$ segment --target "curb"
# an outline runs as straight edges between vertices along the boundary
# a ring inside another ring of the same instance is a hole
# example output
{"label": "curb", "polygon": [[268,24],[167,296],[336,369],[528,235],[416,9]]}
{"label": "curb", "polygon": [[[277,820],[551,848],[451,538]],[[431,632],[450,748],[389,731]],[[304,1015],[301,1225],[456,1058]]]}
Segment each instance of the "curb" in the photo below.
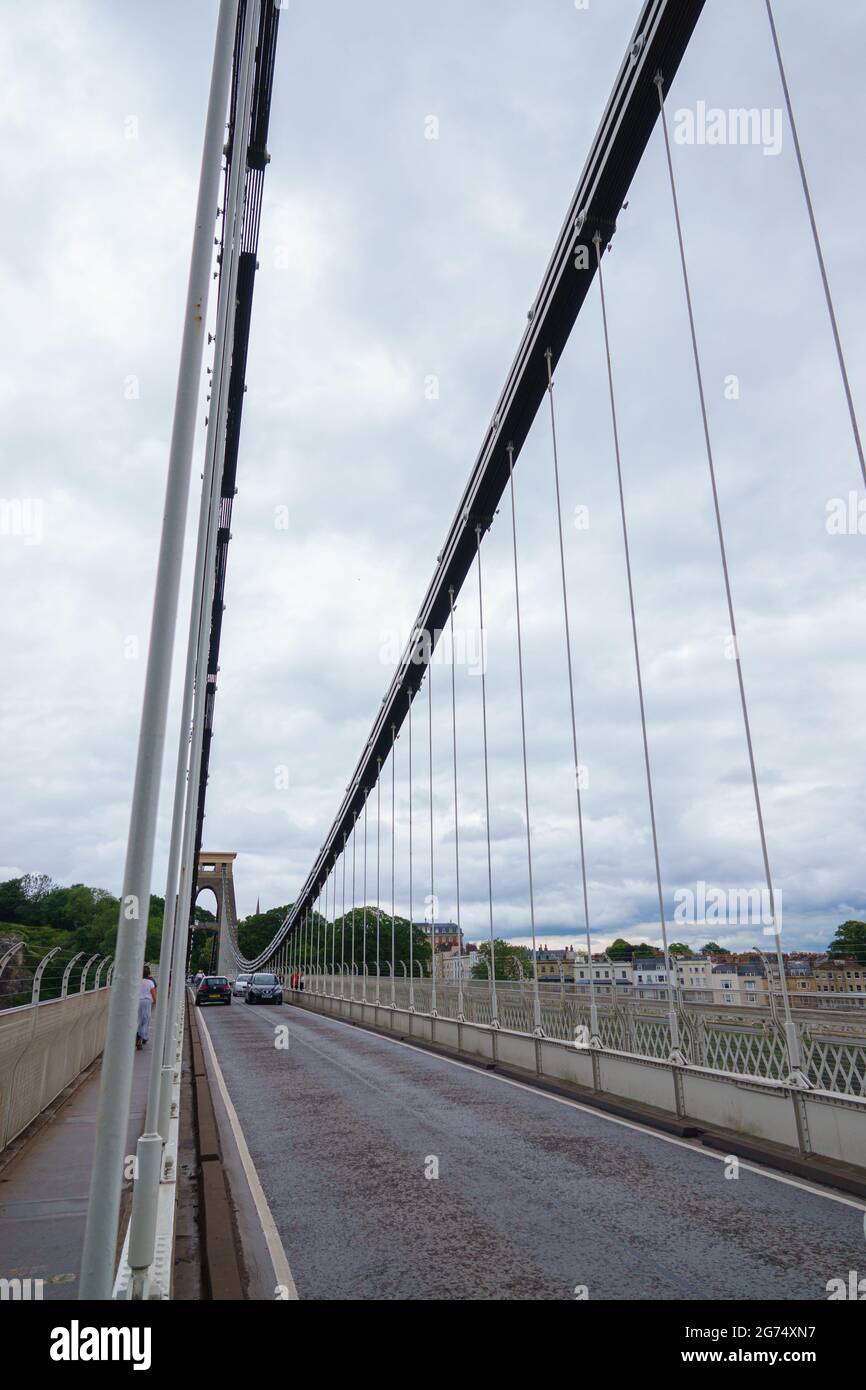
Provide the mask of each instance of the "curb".
{"label": "curb", "polygon": [[188,1034],[191,1058],[191,1071],[195,1116],[194,1129],[197,1149],[202,1240],[201,1245],[204,1282],[211,1300],[241,1300],[245,1297],[235,1236],[232,1208],[222,1158],[215,1110],[194,1007],[187,1010]]}

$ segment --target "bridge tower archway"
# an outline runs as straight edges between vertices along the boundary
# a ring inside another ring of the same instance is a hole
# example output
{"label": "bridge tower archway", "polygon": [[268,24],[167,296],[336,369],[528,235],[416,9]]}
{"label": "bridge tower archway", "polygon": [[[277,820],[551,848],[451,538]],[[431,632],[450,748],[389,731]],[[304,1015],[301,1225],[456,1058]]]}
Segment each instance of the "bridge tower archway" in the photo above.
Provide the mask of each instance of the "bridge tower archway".
{"label": "bridge tower archway", "polygon": [[[237,918],[233,871],[233,865],[237,856],[235,852],[209,852],[201,851],[198,858],[195,892],[196,901],[200,892],[209,889],[215,897],[217,906],[215,931],[216,939],[216,973],[231,977],[235,974],[236,962],[230,943],[237,940]],[[200,929],[208,924],[195,922],[190,925]]]}

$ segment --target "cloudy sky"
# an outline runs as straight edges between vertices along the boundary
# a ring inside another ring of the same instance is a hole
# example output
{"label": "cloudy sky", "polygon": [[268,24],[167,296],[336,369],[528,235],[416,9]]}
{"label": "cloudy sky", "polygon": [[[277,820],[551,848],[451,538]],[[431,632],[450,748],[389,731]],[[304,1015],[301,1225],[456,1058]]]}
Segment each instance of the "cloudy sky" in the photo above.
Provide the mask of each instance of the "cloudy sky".
{"label": "cloudy sky", "polygon": [[[292,900],[336,810],[418,605],[504,379],[640,6],[636,0],[488,0],[475,4],[291,0],[282,15],[212,759],[205,848],[235,851],[240,912]],[[7,213],[0,233],[2,498],[27,501],[0,534],[3,641],[0,877],[31,870],[120,890],[216,5],[215,0],[15,6],[4,0],[0,116]],[[863,858],[865,536],[828,531],[828,504],[863,494],[787,128],[780,144],[677,144],[675,157],[769,846],[788,946],[824,946],[841,919],[866,915]],[[605,267],[666,908],[703,882],[731,893],[761,887],[761,864],[727,622],[660,131],[655,132]],[[597,287],[558,368],[556,391],[593,941],[659,936]],[[581,928],[573,782],[548,418],[541,413],[516,470],[536,911],[539,942],[578,941]],[[778,0],[777,17],[855,393],[864,402],[862,53],[866,22],[860,0],[836,0],[825,14],[805,0]],[[525,941],[529,924],[510,525],[505,507],[484,544],[496,933]],[[708,3],[669,100],[669,110],[779,108],[782,99],[762,3]],[[465,660],[457,668],[462,922],[470,938],[488,929],[479,677]],[[434,849],[439,916],[455,916],[449,669],[434,670]],[[417,706],[416,902],[430,889],[423,702]],[[180,680],[173,692],[153,886],[163,892]],[[406,911],[406,737],[397,747],[396,901]],[[762,945],[756,924],[673,925],[676,939]],[[382,901],[390,903],[390,767],[382,794]],[[477,590],[471,579],[457,609],[472,654]],[[376,799],[368,826],[372,884]],[[203,448],[204,388],[193,485]]]}

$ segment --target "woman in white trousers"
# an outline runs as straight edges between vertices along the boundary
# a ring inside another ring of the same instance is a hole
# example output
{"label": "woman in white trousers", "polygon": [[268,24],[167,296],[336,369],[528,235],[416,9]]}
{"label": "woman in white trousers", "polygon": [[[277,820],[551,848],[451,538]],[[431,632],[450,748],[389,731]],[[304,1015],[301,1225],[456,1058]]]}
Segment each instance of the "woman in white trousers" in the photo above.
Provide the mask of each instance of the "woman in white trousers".
{"label": "woman in white trousers", "polygon": [[156,1000],[156,985],[151,977],[149,965],[145,965],[139,991],[138,1014],[136,1042],[136,1050],[140,1050],[146,1043],[149,1037],[150,1024],[152,1009]]}

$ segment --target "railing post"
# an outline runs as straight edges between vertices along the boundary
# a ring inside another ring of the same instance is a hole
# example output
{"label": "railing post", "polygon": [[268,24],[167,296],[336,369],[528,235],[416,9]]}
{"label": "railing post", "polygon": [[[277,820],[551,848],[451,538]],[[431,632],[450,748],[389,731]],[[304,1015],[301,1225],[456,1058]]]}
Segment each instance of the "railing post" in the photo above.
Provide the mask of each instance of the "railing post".
{"label": "railing post", "polygon": [[133,1072],[133,1038],[145,941],[156,823],[181,572],[193,444],[198,409],[213,248],[213,221],[217,200],[238,0],[222,0],[217,26],[189,276],[161,539],[117,939],[118,987],[111,995],[79,1291],[81,1299],[108,1299],[111,1295]]}
{"label": "railing post", "polygon": [[91,965],[99,958],[99,954],[97,953],[90,956],[83,968],[79,986],[79,993],[86,993],[86,978]]}
{"label": "railing post", "polygon": [[85,952],[81,951],[73,956],[66,965],[62,979],[61,990],[61,999],[66,999],[68,994],[68,986],[73,966],[77,960],[84,956]]}
{"label": "railing post", "polygon": [[40,1000],[41,984],[45,969],[49,961],[60,952],[60,947],[55,947],[46,954],[40,961],[34,974],[31,1001],[32,1004],[38,1004]]}
{"label": "railing post", "polygon": [[0,975],[2,975],[3,971],[10,960],[22,949],[24,942],[20,941],[13,944],[0,958]]}

